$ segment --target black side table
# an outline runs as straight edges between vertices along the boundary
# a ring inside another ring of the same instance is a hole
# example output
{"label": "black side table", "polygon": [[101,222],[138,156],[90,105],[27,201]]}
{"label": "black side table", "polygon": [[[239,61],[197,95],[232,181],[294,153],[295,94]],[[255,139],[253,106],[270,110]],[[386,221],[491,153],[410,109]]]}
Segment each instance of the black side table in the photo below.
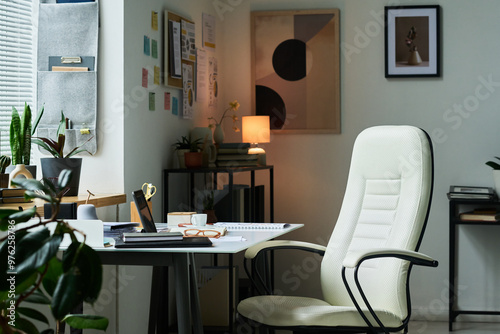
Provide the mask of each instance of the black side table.
{"label": "black side table", "polygon": [[490,226],[499,226],[500,222],[470,221],[464,221],[460,219],[460,213],[480,208],[495,208],[500,209],[500,202],[491,200],[454,199],[450,199],[449,204],[450,241],[449,244],[449,279],[450,283],[449,288],[449,331],[453,331],[453,323],[460,314],[477,315],[500,315],[500,311],[463,310],[458,310],[457,305],[458,297],[456,285],[457,278],[457,267],[458,265],[457,256],[459,244],[457,236],[457,232],[459,225]]}

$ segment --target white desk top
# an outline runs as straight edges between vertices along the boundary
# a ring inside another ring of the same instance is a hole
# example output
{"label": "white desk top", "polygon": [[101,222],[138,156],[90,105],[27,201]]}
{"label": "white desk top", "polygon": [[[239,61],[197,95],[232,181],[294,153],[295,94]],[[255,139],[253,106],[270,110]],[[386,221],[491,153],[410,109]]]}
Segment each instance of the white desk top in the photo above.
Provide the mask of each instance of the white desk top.
{"label": "white desk top", "polygon": [[212,247],[197,247],[165,248],[121,248],[117,249],[113,247],[101,248],[95,248],[96,251],[101,252],[119,252],[128,253],[126,252],[156,253],[160,252],[165,253],[204,253],[211,254],[215,253],[220,254],[234,254],[246,250],[246,249],[262,242],[267,241],[285,234],[300,228],[304,226],[304,224],[290,224],[290,226],[282,229],[272,229],[260,230],[256,229],[252,230],[227,231],[227,236],[242,236],[246,241],[231,242],[223,241],[218,242],[214,241]]}

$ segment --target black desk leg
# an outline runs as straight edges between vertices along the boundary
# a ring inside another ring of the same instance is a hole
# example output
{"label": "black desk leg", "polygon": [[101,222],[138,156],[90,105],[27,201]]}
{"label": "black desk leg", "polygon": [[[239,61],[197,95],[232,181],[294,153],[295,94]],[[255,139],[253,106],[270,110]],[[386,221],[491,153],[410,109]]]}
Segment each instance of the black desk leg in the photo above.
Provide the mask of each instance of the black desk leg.
{"label": "black desk leg", "polygon": [[168,267],[162,267],[154,266],[153,271],[151,290],[150,309],[148,328],[148,334],[163,333],[168,333]]}
{"label": "black desk leg", "polygon": [[454,309],[456,300],[455,278],[456,276],[456,240],[456,226],[451,217],[455,217],[456,208],[454,203],[450,202],[450,224],[449,228],[450,232],[449,249],[449,331],[453,331],[453,323],[455,319]]}

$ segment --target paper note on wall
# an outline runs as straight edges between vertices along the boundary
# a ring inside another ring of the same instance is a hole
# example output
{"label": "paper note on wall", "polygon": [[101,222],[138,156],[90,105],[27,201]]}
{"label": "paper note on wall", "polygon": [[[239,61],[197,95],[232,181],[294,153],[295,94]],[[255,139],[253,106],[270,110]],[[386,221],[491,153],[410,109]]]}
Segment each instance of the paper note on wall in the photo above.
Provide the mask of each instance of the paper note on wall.
{"label": "paper note on wall", "polygon": [[182,64],[183,72],[182,79],[183,77],[183,119],[193,119],[194,90],[193,85],[193,66],[189,64]]}
{"label": "paper note on wall", "polygon": [[160,68],[158,66],[154,66],[154,84],[156,85],[160,85]]}
{"label": "paper note on wall", "polygon": [[172,97],[172,114],[174,115],[178,115],[178,99],[176,97]]}
{"label": "paper note on wall", "polygon": [[142,68],[142,87],[147,88],[148,88],[148,70],[144,68]]}
{"label": "paper note on wall", "polygon": [[208,49],[215,50],[216,46],[216,21],[214,16],[204,13],[202,15],[202,25],[203,23],[202,31],[203,47]]}
{"label": "paper note on wall", "polygon": [[207,60],[206,51],[201,49],[197,49],[197,66],[196,85],[197,83],[196,97],[198,102],[204,102],[208,100],[208,88],[207,65]]}
{"label": "paper note on wall", "polygon": [[144,49],[143,51],[145,55],[150,56],[150,38],[148,36],[144,36],[144,45],[143,49]]}
{"label": "paper note on wall", "polygon": [[164,97],[164,110],[170,110],[171,106],[171,96],[170,92],[165,92]]}
{"label": "paper note on wall", "polygon": [[152,39],[151,42],[151,52],[152,58],[158,59],[158,44],[156,40]]}
{"label": "paper note on wall", "polygon": [[181,40],[182,42],[182,59],[188,61],[192,61],[192,62],[196,61],[195,25],[194,23],[191,23],[181,19],[181,24],[182,30],[181,28],[182,36]]}
{"label": "paper note on wall", "polygon": [[156,31],[158,30],[158,12],[152,11],[151,20],[152,29]]}

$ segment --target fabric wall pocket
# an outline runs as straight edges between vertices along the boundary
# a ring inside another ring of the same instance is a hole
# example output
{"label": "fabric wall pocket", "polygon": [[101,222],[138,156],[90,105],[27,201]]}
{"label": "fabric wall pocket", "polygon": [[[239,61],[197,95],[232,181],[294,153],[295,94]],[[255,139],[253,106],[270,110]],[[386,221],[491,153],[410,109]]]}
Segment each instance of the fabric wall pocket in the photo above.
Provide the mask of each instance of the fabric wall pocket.
{"label": "fabric wall pocket", "polygon": [[[37,136],[56,139],[56,130],[61,119],[61,110],[70,121],[71,125],[66,130],[66,146],[68,150],[85,143],[85,149],[94,154],[97,149],[96,126],[97,98],[98,41],[99,19],[99,4],[97,0],[93,2],[57,3],[51,0],[41,0],[39,7],[37,69],[37,111],[43,106],[45,111],[38,127]],[[86,128],[89,131],[79,131]]]}

